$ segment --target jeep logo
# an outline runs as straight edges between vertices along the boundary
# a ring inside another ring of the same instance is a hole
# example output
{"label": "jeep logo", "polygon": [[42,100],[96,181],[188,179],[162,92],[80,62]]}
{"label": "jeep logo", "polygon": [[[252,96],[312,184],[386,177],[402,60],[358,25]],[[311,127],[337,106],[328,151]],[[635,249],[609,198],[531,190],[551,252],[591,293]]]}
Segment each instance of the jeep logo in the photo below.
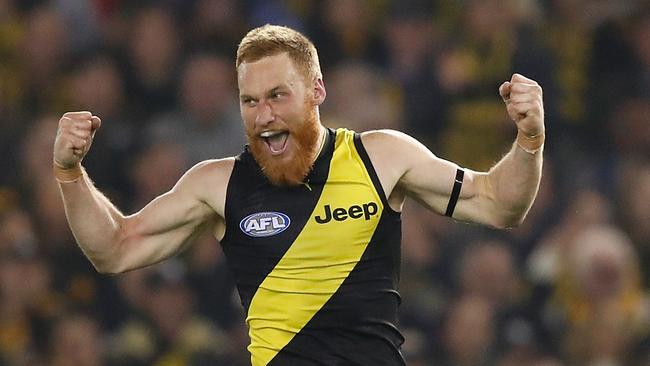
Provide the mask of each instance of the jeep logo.
{"label": "jeep logo", "polygon": [[366,220],[368,220],[378,212],[378,208],[377,204],[373,202],[369,202],[360,206],[358,205],[353,205],[346,209],[342,207],[339,207],[332,209],[329,204],[324,206],[325,211],[323,216],[315,216],[315,221],[320,224],[323,224],[329,222],[333,219],[336,221],[342,221],[349,218],[354,219],[358,219],[362,217]]}
{"label": "jeep logo", "polygon": [[246,234],[253,237],[266,237],[275,235],[280,233],[288,228],[290,224],[290,220],[288,216],[282,213],[276,212],[261,212],[257,213],[254,213],[244,218],[240,223],[240,229]]}

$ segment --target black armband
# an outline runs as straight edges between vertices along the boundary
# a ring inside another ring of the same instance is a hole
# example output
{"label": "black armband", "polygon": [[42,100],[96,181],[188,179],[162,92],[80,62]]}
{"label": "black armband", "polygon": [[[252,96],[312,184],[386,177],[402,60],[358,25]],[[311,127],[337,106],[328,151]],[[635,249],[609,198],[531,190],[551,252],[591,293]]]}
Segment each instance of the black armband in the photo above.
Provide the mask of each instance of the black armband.
{"label": "black armband", "polygon": [[457,170],[454,185],[450,197],[445,214],[445,216],[452,217],[456,204],[458,200],[462,185],[464,176],[464,170],[458,168]]}

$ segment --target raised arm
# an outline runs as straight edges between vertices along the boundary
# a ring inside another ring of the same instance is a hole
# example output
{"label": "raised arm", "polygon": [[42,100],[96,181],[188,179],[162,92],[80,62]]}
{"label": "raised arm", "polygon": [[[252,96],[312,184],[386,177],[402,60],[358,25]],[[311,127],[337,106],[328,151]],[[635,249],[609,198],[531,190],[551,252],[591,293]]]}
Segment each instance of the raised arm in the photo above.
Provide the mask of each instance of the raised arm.
{"label": "raised arm", "polygon": [[457,202],[451,214],[458,220],[479,223],[501,228],[516,226],[523,221],[536,196],[541,176],[544,136],[544,114],[541,88],[536,82],[516,73],[510,81],[502,84],[499,91],[505,103],[509,115],[517,125],[518,133],[516,141],[509,152],[487,172],[476,172],[462,168],[463,178],[459,177],[457,165],[437,157],[415,139],[395,131],[376,131],[363,136],[367,148],[394,209],[402,203],[405,196],[410,196],[438,213],[447,214],[453,206],[449,204],[455,186],[460,188]]}
{"label": "raised arm", "polygon": [[[207,229],[218,230],[223,214],[219,193],[225,194],[225,182],[222,190],[216,189],[209,199],[205,196],[206,189],[227,181],[233,162],[226,160],[201,163],[188,171],[179,181],[171,191],[156,198],[137,213],[129,216],[123,214],[96,188],[81,166],[81,161],[90,148],[95,131],[100,127],[101,121],[89,112],[73,112],[64,114],[60,121],[54,148],[54,173],[60,188],[68,221],[77,242],[84,253],[100,273],[118,273],[156,263],[178,252],[197,235]],[[209,186],[205,184],[208,178],[213,183]]]}

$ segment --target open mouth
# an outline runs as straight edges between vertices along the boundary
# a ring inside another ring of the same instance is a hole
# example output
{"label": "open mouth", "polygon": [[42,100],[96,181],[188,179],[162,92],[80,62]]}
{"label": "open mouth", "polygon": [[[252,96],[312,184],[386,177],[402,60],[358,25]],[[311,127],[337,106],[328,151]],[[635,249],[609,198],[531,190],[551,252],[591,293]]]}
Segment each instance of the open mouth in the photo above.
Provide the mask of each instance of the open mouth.
{"label": "open mouth", "polygon": [[272,155],[280,155],[286,150],[289,133],[288,131],[266,131],[262,133],[261,132],[260,137],[264,140]]}

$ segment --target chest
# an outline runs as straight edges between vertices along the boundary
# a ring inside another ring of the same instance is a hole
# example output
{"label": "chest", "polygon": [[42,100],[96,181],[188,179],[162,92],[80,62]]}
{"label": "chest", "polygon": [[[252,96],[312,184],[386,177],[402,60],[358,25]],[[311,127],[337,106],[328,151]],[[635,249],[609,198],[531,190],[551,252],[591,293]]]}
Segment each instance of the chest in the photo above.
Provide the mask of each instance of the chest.
{"label": "chest", "polygon": [[374,230],[383,209],[382,204],[370,180],[331,176],[326,181],[309,183],[304,185],[290,188],[265,187],[261,185],[255,189],[239,194],[233,193],[228,196],[226,222],[228,237],[235,239],[237,245],[257,247],[256,252],[275,251],[282,252],[285,246],[298,240],[322,243],[327,243],[331,246],[341,241],[345,231],[360,234]]}

